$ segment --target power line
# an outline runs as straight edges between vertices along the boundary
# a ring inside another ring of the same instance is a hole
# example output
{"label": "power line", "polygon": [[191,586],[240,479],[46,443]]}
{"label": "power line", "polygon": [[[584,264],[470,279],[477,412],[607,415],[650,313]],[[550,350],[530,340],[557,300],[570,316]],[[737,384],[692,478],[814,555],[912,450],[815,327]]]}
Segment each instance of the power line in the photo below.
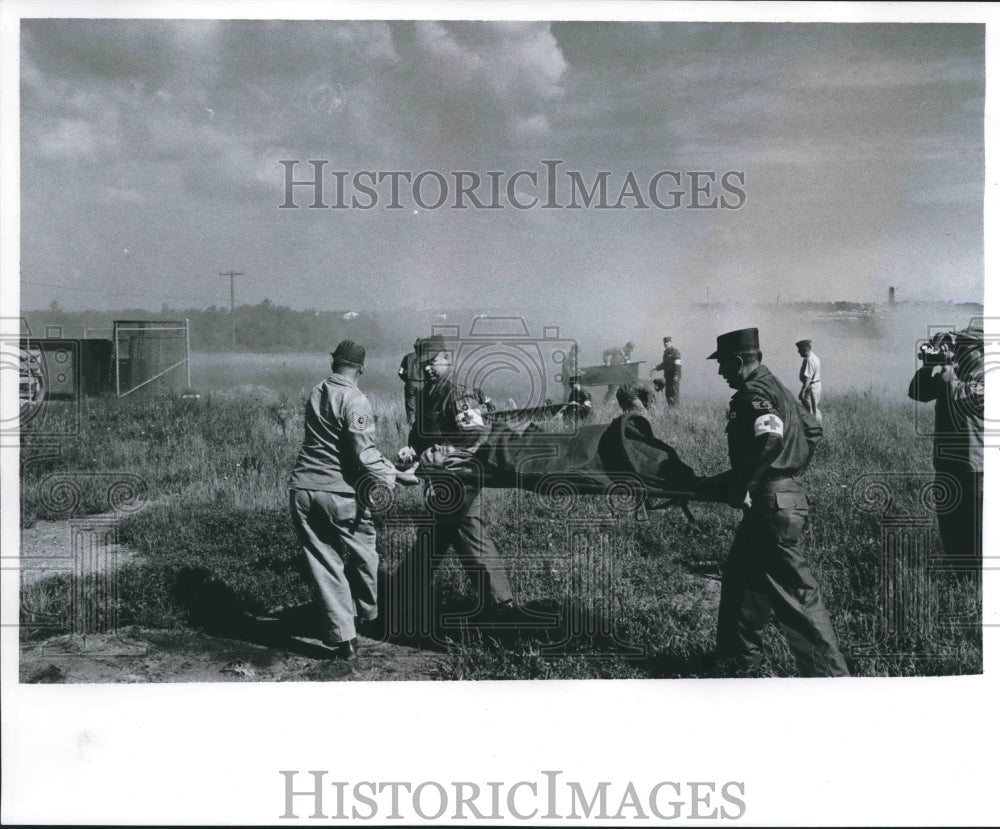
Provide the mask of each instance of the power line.
{"label": "power line", "polygon": [[234,280],[236,276],[243,275],[243,272],[236,272],[231,270],[227,272],[219,272],[223,276],[229,276],[230,280],[230,312],[232,327],[232,346],[235,351],[236,344],[235,317],[235,303]]}

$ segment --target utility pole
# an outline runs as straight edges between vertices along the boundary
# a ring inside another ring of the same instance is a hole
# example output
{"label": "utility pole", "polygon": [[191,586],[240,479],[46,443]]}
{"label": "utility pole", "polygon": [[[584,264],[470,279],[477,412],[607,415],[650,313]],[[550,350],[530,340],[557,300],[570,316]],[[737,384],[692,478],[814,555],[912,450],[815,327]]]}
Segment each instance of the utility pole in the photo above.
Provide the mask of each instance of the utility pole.
{"label": "utility pole", "polygon": [[220,275],[230,277],[230,309],[232,332],[232,347],[235,352],[236,346],[235,317],[234,313],[235,309],[235,303],[234,280],[236,276],[243,275],[243,272],[236,272],[231,270],[227,272],[220,272]]}

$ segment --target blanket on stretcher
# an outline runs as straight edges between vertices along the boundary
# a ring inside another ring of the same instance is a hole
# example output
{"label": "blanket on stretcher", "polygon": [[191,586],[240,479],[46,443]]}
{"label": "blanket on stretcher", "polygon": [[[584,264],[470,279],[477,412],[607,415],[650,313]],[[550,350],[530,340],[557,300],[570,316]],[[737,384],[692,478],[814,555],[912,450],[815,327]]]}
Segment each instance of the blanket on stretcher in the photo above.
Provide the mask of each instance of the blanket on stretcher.
{"label": "blanket on stretcher", "polygon": [[501,425],[495,426],[486,443],[470,452],[439,445],[423,454],[419,474],[432,477],[443,472],[492,488],[515,488],[546,492],[556,483],[572,487],[579,494],[605,494],[617,484],[640,488],[649,496],[684,498],[695,497],[698,478],[693,469],[682,461],[671,446],[655,437],[650,422],[641,414],[628,412],[606,425],[581,426],[574,433],[556,434],[530,429],[520,434]]}

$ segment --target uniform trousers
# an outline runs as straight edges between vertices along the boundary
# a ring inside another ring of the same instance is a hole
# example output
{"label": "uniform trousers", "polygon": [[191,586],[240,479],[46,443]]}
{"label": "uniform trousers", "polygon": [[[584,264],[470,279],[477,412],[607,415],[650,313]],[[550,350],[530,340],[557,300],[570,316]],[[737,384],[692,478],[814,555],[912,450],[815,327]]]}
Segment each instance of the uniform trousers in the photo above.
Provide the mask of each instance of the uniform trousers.
{"label": "uniform trousers", "polygon": [[407,380],[404,384],[404,403],[407,423],[411,425],[415,422],[417,402],[421,392],[421,388],[419,384]]}
{"label": "uniform trousers", "polygon": [[664,393],[667,404],[671,407],[679,406],[679,402],[680,395],[679,391],[680,381],[677,377],[670,377],[664,376]]}
{"label": "uniform trousers", "polygon": [[440,561],[449,547],[453,547],[460,563],[474,587],[478,587],[482,598],[487,606],[512,601],[512,595],[503,561],[485,526],[482,515],[483,511],[481,491],[478,486],[462,486],[461,503],[454,508],[436,509],[433,545],[435,559]]}
{"label": "uniform trousers", "polygon": [[803,405],[818,421],[822,421],[822,416],[819,405],[822,391],[821,382],[815,382],[811,384],[801,393],[799,398]]}
{"label": "uniform trousers", "polygon": [[368,620],[377,618],[377,582],[378,558],[374,525],[366,512],[360,512],[354,496],[318,491],[292,489],[290,493],[290,509],[291,517],[313,581],[314,591],[321,610],[321,639],[333,645],[356,637],[355,616]]}
{"label": "uniform trousers", "polygon": [[[950,559],[977,558],[982,556],[983,488],[983,473],[962,465],[939,462],[936,471],[944,496],[937,508],[937,519],[945,554]],[[978,569],[979,565],[967,562],[969,566]]]}
{"label": "uniform trousers", "polygon": [[788,478],[764,483],[752,497],[753,506],[745,510],[724,569],[717,635],[717,647],[720,658],[733,658],[741,669],[754,669],[762,660],[762,632],[773,614],[785,635],[802,676],[847,676],[849,672],[838,645],[834,629],[822,601],[817,583],[798,546],[808,515],[808,502],[804,487],[796,480]]}
{"label": "uniform trousers", "polygon": [[449,548],[453,548],[462,567],[479,597],[478,610],[514,601],[503,561],[483,522],[481,487],[460,482],[452,476],[444,476],[430,483],[431,487],[440,487],[437,495],[430,495],[427,500],[433,521],[426,534],[418,535],[417,542],[393,575],[388,595],[393,627],[401,633],[433,636],[436,614],[434,610],[433,575]]}

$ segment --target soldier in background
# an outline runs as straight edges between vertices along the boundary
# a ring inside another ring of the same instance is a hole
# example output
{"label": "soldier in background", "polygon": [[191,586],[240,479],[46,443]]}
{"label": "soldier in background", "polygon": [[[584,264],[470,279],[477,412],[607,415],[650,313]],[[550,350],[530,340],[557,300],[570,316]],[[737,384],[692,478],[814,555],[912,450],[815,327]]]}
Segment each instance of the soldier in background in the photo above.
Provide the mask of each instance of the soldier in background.
{"label": "soldier in background", "polygon": [[761,361],[757,328],[750,328],[719,335],[716,351],[707,358],[719,360],[718,372],[735,392],[730,401],[726,431],[731,470],[702,482],[705,496],[742,510],[743,516],[724,567],[717,634],[717,652],[724,665],[732,661],[739,670],[756,670],[762,659],[762,635],[772,613],[783,631],[802,676],[843,676],[849,673],[814,576],[798,545],[808,516],[809,500],[799,476],[806,470],[823,430]]}
{"label": "soldier in background", "polygon": [[656,366],[653,371],[663,371],[663,389],[668,406],[674,407],[679,405],[679,391],[681,376],[681,355],[678,349],[672,346],[670,336],[663,336],[663,343],[664,349],[661,363]]}
{"label": "soldier in background", "polygon": [[573,422],[580,422],[588,419],[592,413],[592,395],[581,386],[581,376],[574,375],[569,378],[570,388],[565,411],[565,416]]}
{"label": "soldier in background", "polygon": [[574,343],[569,349],[562,366],[562,374],[564,389],[564,401],[568,403],[571,396],[574,378],[579,379],[579,360],[578,345]]}
{"label": "soldier in background", "polygon": [[[634,348],[634,343],[630,341],[623,346],[619,347],[610,347],[603,352],[603,362],[605,366],[621,365],[632,362],[632,355]],[[620,384],[608,384],[607,391],[604,399],[605,403],[615,397]]]}
{"label": "soldier in background", "polygon": [[819,406],[821,394],[820,360],[812,349],[812,340],[804,339],[795,343],[799,354],[803,359],[799,375],[801,386],[798,396],[799,401],[819,422],[823,421]]}
{"label": "soldier in background", "polygon": [[404,383],[404,401],[407,424],[411,427],[415,421],[417,403],[424,380],[420,359],[420,351],[422,339],[418,338],[413,345],[413,351],[403,357],[397,374]]}
{"label": "soldier in background", "polygon": [[616,400],[623,413],[631,413],[647,415],[652,407],[652,394],[647,388],[640,384],[633,384],[629,383],[619,387],[616,393]]}

